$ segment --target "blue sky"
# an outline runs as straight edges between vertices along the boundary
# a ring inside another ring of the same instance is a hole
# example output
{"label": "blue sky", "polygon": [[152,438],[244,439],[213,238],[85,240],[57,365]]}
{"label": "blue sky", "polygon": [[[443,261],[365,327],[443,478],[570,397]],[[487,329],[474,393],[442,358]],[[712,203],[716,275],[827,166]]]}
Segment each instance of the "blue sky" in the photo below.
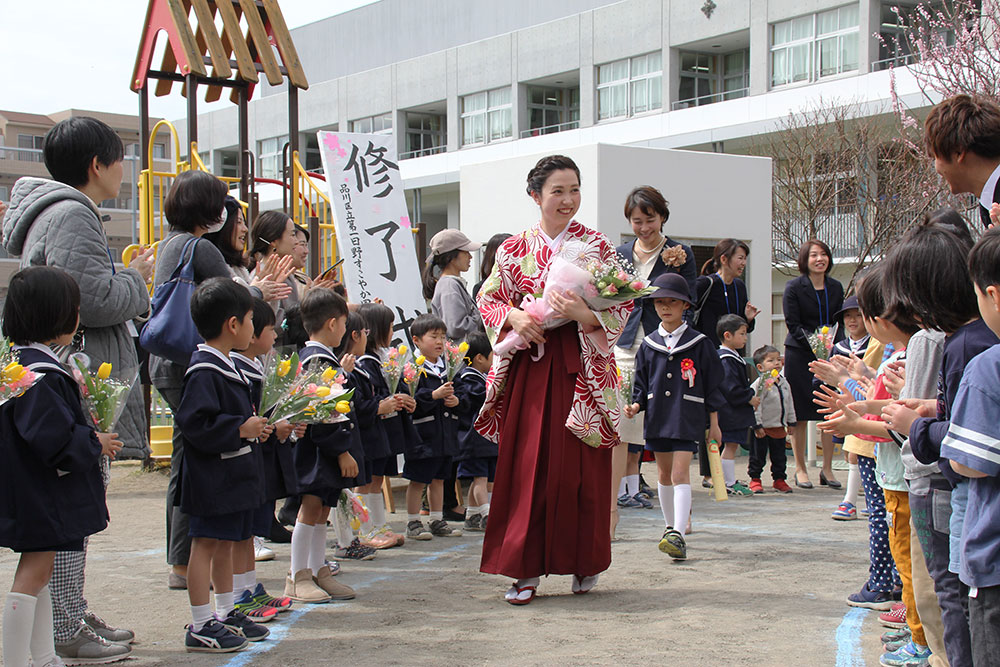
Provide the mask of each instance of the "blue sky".
{"label": "blue sky", "polygon": [[[138,113],[138,96],[128,88],[147,5],[144,0],[47,0],[43,2],[28,0],[1,0],[3,32],[0,42],[0,109],[46,114],[70,108],[86,109],[122,113]],[[371,3],[378,0],[280,0],[282,12],[290,29]],[[186,102],[175,85],[175,93],[163,98],[151,98],[150,115],[174,119],[185,115]],[[213,108],[200,101],[200,109]],[[215,104],[221,106],[231,103],[224,101]],[[165,42],[165,36],[161,34],[159,43]]]}

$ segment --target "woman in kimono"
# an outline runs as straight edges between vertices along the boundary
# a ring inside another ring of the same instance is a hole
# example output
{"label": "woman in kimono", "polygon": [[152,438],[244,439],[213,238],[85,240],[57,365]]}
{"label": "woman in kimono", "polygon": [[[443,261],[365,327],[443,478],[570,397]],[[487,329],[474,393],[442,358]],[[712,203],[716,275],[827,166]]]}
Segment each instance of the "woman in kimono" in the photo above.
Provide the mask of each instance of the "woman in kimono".
{"label": "woman in kimono", "polygon": [[513,330],[531,345],[525,350],[496,355],[488,380],[486,400],[475,428],[500,445],[490,519],[485,536],[481,572],[510,576],[516,580],[504,597],[510,604],[526,604],[533,601],[540,576],[554,574],[573,575],[572,591],[586,594],[610,564],[611,448],[619,443],[618,377],[612,349],[633,306],[630,301],[600,312],[592,311],[579,296],[567,293],[548,296],[549,305],[569,323],[546,331],[518,306],[526,295],[543,292],[550,262],[558,255],[580,266],[592,260],[605,264],[616,256],[616,249],[605,236],[572,220],[580,205],[580,172],[572,160],[563,156],[542,158],[528,175],[527,191],[541,210],[541,222],[505,241],[498,250],[494,270],[479,294],[478,305],[492,344]]}

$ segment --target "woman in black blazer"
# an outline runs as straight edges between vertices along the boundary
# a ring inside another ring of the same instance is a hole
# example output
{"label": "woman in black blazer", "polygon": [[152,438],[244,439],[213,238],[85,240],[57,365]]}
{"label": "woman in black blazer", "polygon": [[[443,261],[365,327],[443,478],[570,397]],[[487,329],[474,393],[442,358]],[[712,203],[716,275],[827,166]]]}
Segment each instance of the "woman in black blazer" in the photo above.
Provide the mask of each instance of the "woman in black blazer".
{"label": "woman in black blazer", "polygon": [[[815,359],[807,336],[823,325],[836,324],[836,314],[842,307],[844,295],[842,283],[828,276],[833,264],[831,250],[827,244],[814,238],[801,245],[798,257],[798,265],[801,275],[786,284],[783,297],[783,309],[788,332],[785,342],[785,362],[784,373],[791,389],[798,422],[795,426],[793,448],[796,470],[796,485],[801,488],[812,488],[806,467],[805,454],[808,421],[817,421],[821,419],[813,400],[813,376],[807,365]],[[822,438],[823,452],[823,464],[820,483],[835,488],[842,486],[833,476],[832,466],[833,445],[831,436],[824,434]]]}
{"label": "woman in black blazer", "polygon": [[713,252],[713,257],[702,268],[702,274],[697,280],[696,304],[700,304],[704,301],[696,327],[718,347],[720,342],[716,329],[719,318],[727,314],[735,314],[745,318],[748,332],[754,331],[757,316],[761,311],[749,303],[747,286],[741,278],[745,269],[749,253],[749,246],[744,242],[737,239],[727,238],[718,242]]}

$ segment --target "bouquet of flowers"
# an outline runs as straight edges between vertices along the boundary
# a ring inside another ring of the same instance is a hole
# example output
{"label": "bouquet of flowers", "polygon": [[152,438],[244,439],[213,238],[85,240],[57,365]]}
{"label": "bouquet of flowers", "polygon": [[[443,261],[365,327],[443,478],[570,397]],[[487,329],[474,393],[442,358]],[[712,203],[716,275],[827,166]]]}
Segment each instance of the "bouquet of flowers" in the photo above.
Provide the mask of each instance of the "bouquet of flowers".
{"label": "bouquet of flowers", "polygon": [[0,337],[0,388],[0,405],[11,399],[21,396],[43,376],[22,366],[18,361],[17,356],[11,348],[11,344],[6,338]]}
{"label": "bouquet of flowers", "polygon": [[420,375],[424,373],[422,367],[426,360],[424,356],[420,355],[412,362],[407,362],[403,365],[402,374],[402,378],[407,387],[411,397],[415,397]]}
{"label": "bouquet of flowers", "polygon": [[465,363],[465,356],[468,351],[469,347],[468,343],[464,341],[457,345],[449,341],[445,345],[445,354],[447,382],[452,382],[460,369]]}
{"label": "bouquet of flowers", "polygon": [[272,410],[282,397],[286,395],[302,371],[302,365],[296,352],[282,358],[277,352],[273,351],[266,358],[264,364],[264,375],[262,383],[260,413],[265,415]]}
{"label": "bouquet of flowers", "polygon": [[84,403],[93,421],[98,432],[111,433],[124,410],[128,397],[138,378],[138,369],[131,369],[112,377],[112,363],[101,363],[96,373],[90,373],[90,359],[84,354],[78,353],[71,356],[72,372],[80,388]]}
{"label": "bouquet of flowers", "polygon": [[837,325],[830,326],[824,325],[811,334],[807,334],[808,342],[817,360],[829,360],[837,330]]}
{"label": "bouquet of flowers", "polygon": [[585,302],[592,308],[596,310],[605,310],[618,303],[644,297],[656,290],[646,281],[636,277],[629,267],[625,266],[618,255],[614,255],[610,259],[603,263],[592,261],[586,265],[586,270],[591,274],[592,278],[584,288],[582,296]]}
{"label": "bouquet of flowers", "polygon": [[619,391],[622,402],[622,405],[631,405],[633,401],[632,397],[634,382],[634,369],[622,369],[619,365],[618,369],[619,387]]}
{"label": "bouquet of flowers", "polygon": [[349,490],[342,490],[337,505],[338,511],[340,511],[348,522],[352,530],[356,531],[360,529],[361,525],[369,520],[369,512],[361,497],[357,494]]}
{"label": "bouquet of flowers", "polygon": [[764,394],[772,388],[777,382],[780,374],[777,368],[775,368],[769,373],[763,376],[762,376],[757,388],[756,393],[756,398],[762,398]]}
{"label": "bouquet of flowers", "polygon": [[293,423],[330,423],[346,419],[345,414],[350,411],[350,401],[353,397],[354,389],[343,390],[346,379],[336,368],[329,367],[322,371],[301,371],[285,392],[277,400],[268,419],[268,423],[274,424],[285,419]]}
{"label": "bouquet of flowers", "polygon": [[390,348],[387,353],[386,359],[382,362],[383,373],[389,386],[390,395],[396,394],[403,371],[408,348],[404,343],[395,348]]}

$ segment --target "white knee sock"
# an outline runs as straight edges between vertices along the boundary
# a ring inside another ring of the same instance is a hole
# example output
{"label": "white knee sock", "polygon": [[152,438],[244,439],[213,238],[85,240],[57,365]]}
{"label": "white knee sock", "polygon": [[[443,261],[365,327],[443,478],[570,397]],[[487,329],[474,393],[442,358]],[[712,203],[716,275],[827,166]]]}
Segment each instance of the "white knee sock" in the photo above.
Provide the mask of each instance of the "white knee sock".
{"label": "white knee sock", "polygon": [[619,488],[617,496],[619,497],[624,496],[627,492],[627,476],[623,476],[620,482]]}
{"label": "white knee sock", "polygon": [[312,571],[313,575],[317,575],[326,562],[327,527],[324,521],[312,527],[312,539],[309,553],[308,564],[308,568]]}
{"label": "white knee sock", "polygon": [[673,486],[674,492],[674,528],[683,532],[686,527],[690,516],[691,508],[691,488],[690,484],[677,484]]}
{"label": "white knee sock", "polygon": [[346,548],[350,546],[353,540],[353,533],[345,516],[339,508],[334,508],[334,520],[333,522],[338,546],[342,548]]}
{"label": "white knee sock", "polygon": [[244,573],[233,573],[233,589],[234,599],[238,600],[241,596],[244,591]]}
{"label": "white knee sock", "polygon": [[721,460],[724,476],[725,485],[729,487],[733,486],[736,480],[735,473],[735,460],[723,458]]}
{"label": "white knee sock", "polygon": [[32,631],[38,599],[34,596],[19,593],[9,592],[6,598],[3,615],[2,650],[3,661],[4,665],[23,667],[27,666],[30,658]]}
{"label": "white knee sock", "polygon": [[257,583],[256,576],[256,571],[254,568],[243,574],[243,586],[244,590],[249,591],[252,595],[256,588]]}
{"label": "white knee sock", "polygon": [[850,464],[848,477],[845,486],[845,494],[843,502],[848,502],[854,505],[857,505],[857,497],[861,487],[861,476],[857,464]]}
{"label": "white knee sock", "polygon": [[31,634],[30,648],[34,665],[45,665],[56,658],[55,653],[53,634],[53,613],[50,589],[47,584],[39,593],[35,609],[34,618]]}
{"label": "white knee sock", "polygon": [[214,618],[210,603],[202,605],[194,606],[190,606],[192,617],[192,630],[196,632],[202,629],[204,625]]}
{"label": "white knee sock", "polygon": [[626,493],[631,497],[634,497],[639,491],[639,475],[637,474],[625,476],[627,487]]}
{"label": "white knee sock", "polygon": [[658,482],[658,495],[663,516],[665,523],[665,527],[673,527],[674,501],[674,495],[673,491],[674,487],[671,485],[664,485]]}
{"label": "white knee sock", "polygon": [[386,509],[383,495],[379,493],[366,494],[365,501],[369,511],[370,522],[369,523],[369,531],[373,528],[380,528],[386,524]]}
{"label": "white knee sock", "polygon": [[291,549],[291,563],[290,567],[292,576],[299,571],[310,567],[309,556],[312,546],[313,530],[314,526],[296,521],[292,532]]}
{"label": "white knee sock", "polygon": [[215,598],[216,614],[218,618],[225,619],[234,608],[234,592],[229,592],[227,593],[215,593]]}

